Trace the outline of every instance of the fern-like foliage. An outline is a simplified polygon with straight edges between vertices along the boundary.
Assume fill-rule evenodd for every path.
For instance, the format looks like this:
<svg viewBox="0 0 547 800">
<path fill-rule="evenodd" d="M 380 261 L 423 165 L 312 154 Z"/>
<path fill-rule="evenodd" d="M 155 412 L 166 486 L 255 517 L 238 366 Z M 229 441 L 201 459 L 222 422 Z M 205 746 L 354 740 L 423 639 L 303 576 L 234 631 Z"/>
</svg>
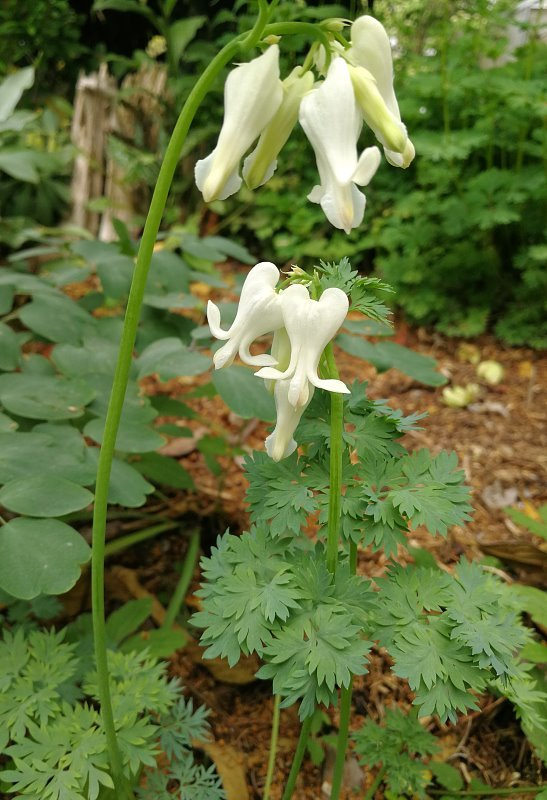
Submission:
<svg viewBox="0 0 547 800">
<path fill-rule="evenodd" d="M 422 715 L 437 714 L 443 721 L 456 719 L 456 712 L 479 708 L 473 693 L 482 692 L 489 683 L 500 681 L 509 688 L 514 681 L 522 681 L 522 668 L 518 661 L 518 653 L 529 639 L 529 633 L 516 616 L 502 585 L 477 564 L 462 561 L 453 577 L 438 570 L 395 567 L 387 577 L 379 580 L 375 635 L 394 660 L 394 673 L 407 679 L 416 696 L 414 701 Z M 534 687 L 529 685 L 530 690 L 534 696 Z"/>
<path fill-rule="evenodd" d="M 242 654 L 257 653 L 266 661 L 257 676 L 274 679 L 274 693 L 283 695 L 285 707 L 301 699 L 300 718 L 311 715 L 317 703 L 329 704 L 333 701 L 337 688 L 349 685 L 350 675 L 363 674 L 366 670 L 366 658 L 370 644 L 361 636 L 372 594 L 368 583 L 359 577 L 350 576 L 348 566 L 341 566 L 334 577 L 326 568 L 322 546 L 306 551 L 297 550 L 291 540 L 271 539 L 264 528 L 256 528 L 240 537 L 226 535 L 219 541 L 210 558 L 201 560 L 206 583 L 198 592 L 204 609 L 193 616 L 192 623 L 205 629 L 202 635 L 207 657 L 224 656 L 233 666 Z"/>
<path fill-rule="evenodd" d="M 369 318 L 383 323 L 387 326 L 391 325 L 388 319 L 392 312 L 376 295 L 380 291 L 391 293 L 394 291 L 390 285 L 375 277 L 365 277 L 359 274 L 357 270 L 352 269 L 349 259 L 345 257 L 337 263 L 328 263 L 321 261 L 315 268 L 320 276 L 320 285 L 323 290 L 332 287 L 339 288 L 350 297 L 350 311 L 358 311 Z"/>
<path fill-rule="evenodd" d="M 379 725 L 372 720 L 366 720 L 360 729 L 351 734 L 360 763 L 370 768 L 376 766 L 384 769 L 384 780 L 390 792 L 395 796 L 425 797 L 425 789 L 429 782 L 426 766 L 422 759 L 436 752 L 438 748 L 435 737 L 422 727 L 415 714 L 406 715 L 399 709 L 387 710 L 383 725 Z"/>
<path fill-rule="evenodd" d="M 10 792 L 32 800 L 99 800 L 104 789 L 113 789 L 105 734 L 95 701 L 97 697 L 96 675 L 87 658 L 77 655 L 75 645 L 64 642 L 64 632 L 30 630 L 19 627 L 15 632 L 5 631 L 0 643 L 0 754 L 8 758 L 7 768 L 0 772 L 0 780 L 6 785 L 11 784 Z M 182 697 L 180 685 L 166 678 L 165 667 L 145 653 L 110 651 L 109 656 L 113 710 L 125 775 L 132 784 L 145 768 L 151 770 L 149 785 L 164 778 L 153 777 L 157 767 L 156 757 L 162 750 L 170 761 L 168 781 L 177 780 L 182 798 L 206 797 L 211 800 L 221 800 L 224 796 L 217 777 L 212 771 L 194 763 L 190 742 L 207 735 L 206 711 L 194 707 Z"/>
</svg>

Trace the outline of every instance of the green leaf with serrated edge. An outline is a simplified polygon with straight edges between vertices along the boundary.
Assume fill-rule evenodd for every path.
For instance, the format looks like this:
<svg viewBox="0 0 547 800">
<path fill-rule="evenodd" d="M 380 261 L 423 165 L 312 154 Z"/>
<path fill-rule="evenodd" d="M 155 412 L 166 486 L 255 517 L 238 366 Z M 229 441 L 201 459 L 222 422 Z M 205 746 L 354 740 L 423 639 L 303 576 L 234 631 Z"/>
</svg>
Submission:
<svg viewBox="0 0 547 800">
<path fill-rule="evenodd" d="M 173 337 L 159 340 L 148 346 L 142 353 L 137 361 L 139 378 L 156 373 L 161 380 L 167 380 L 174 377 L 199 375 L 211 368 L 210 359 L 197 352 L 193 351 L 182 343 L 179 339 Z"/>
<path fill-rule="evenodd" d="M 435 737 L 422 727 L 414 713 L 406 714 L 395 708 L 387 710 L 382 726 L 369 719 L 357 730 L 351 733 L 360 763 L 368 767 L 381 766 L 385 771 L 385 781 L 389 791 L 398 795 L 425 797 L 424 789 L 429 782 L 429 776 L 422 758 L 435 752 L 438 748 Z"/>
<path fill-rule="evenodd" d="M 243 418 L 256 418 L 270 422 L 274 420 L 276 416 L 274 400 L 266 389 L 262 380 L 255 377 L 251 371 L 242 366 L 232 366 L 224 369 L 214 371 L 212 381 L 217 391 L 223 400 L 234 413 Z"/>
<path fill-rule="evenodd" d="M 23 518 L 15 518 L 0 528 L 0 550 L 2 554 L 0 561 L 0 587 L 15 597 L 23 599 L 30 599 L 41 594 L 60 594 L 69 590 L 76 582 L 80 575 L 80 566 L 89 560 L 91 551 L 84 539 L 73 529 L 64 523 L 53 519 L 36 520 Z"/>
<path fill-rule="evenodd" d="M 20 347 L 15 332 L 8 326 L 0 322 L 0 370 L 9 371 L 16 369 L 19 365 L 20 351 Z"/>
<path fill-rule="evenodd" d="M 35 295 L 32 301 L 23 307 L 19 312 L 19 318 L 30 330 L 53 342 L 82 343 L 84 336 L 88 333 L 92 333 L 96 325 L 95 319 L 72 300 L 60 293 Z"/>
<path fill-rule="evenodd" d="M 0 489 L 0 505 L 13 512 L 33 517 L 55 517 L 60 516 L 83 509 L 93 502 L 93 495 L 90 491 L 71 481 L 46 474 L 40 474 L 27 477 L 18 478 L 7 483 Z"/>
<path fill-rule="evenodd" d="M 144 455 L 137 461 L 132 462 L 132 466 L 138 471 L 156 483 L 167 486 L 179 489 L 191 489 L 194 485 L 191 475 L 183 468 L 179 462 L 174 459 L 155 453 L 149 453 Z"/>
<path fill-rule="evenodd" d="M 278 463 L 274 462 L 264 453 L 254 452 L 252 456 L 246 456 L 245 467 L 249 482 L 246 498 L 250 508 L 251 519 L 256 522 L 270 522 L 270 532 L 272 536 L 296 535 L 304 525 L 308 516 L 317 508 L 306 476 L 302 474 L 302 466 L 296 453 Z"/>
<path fill-rule="evenodd" d="M 129 601 L 110 614 L 106 622 L 106 635 L 108 640 L 116 645 L 135 632 L 150 615 L 152 608 L 152 598 L 148 597 Z"/>
<path fill-rule="evenodd" d="M 77 418 L 83 415 L 85 408 L 94 398 L 96 392 L 83 380 L 71 380 L 57 377 L 17 373 L 0 375 L 0 402 L 7 411 L 26 418 L 42 420 L 64 420 Z"/>
</svg>

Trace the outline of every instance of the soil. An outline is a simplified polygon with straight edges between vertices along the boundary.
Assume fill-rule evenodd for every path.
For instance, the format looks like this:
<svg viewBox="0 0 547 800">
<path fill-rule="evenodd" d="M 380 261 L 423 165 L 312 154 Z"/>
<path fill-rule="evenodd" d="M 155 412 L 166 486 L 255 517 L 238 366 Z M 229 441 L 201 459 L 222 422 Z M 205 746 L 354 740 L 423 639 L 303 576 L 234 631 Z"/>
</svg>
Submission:
<svg viewBox="0 0 547 800">
<path fill-rule="evenodd" d="M 443 401 L 442 388 L 428 388 L 394 370 L 379 375 L 373 367 L 340 351 L 336 358 L 343 380 L 368 379 L 370 397 L 387 399 L 391 405 L 407 413 L 428 411 L 421 430 L 410 432 L 403 441 L 408 448 L 455 449 L 471 487 L 475 511 L 472 521 L 464 528 L 452 528 L 445 540 L 418 529 L 410 534 L 410 546 L 429 550 L 442 568 L 450 570 L 462 555 L 472 558 L 496 557 L 489 568 L 505 579 L 540 586 L 545 579 L 546 542 L 515 525 L 504 512 L 505 506 L 518 505 L 530 514 L 547 500 L 547 433 L 544 391 L 547 384 L 547 356 L 524 348 L 505 348 L 487 335 L 469 345 L 399 323 L 397 341 L 435 359 L 450 385 L 480 384 L 480 396 L 467 408 L 450 408 Z M 207 752 L 229 779 L 229 800 L 262 799 L 268 753 L 272 710 L 271 684 L 253 679 L 256 663 L 250 660 L 232 670 L 202 662 L 199 648 L 193 644 L 171 657 L 170 672 L 181 678 L 189 695 L 210 708 L 214 744 Z M 424 723 L 438 737 L 441 748 L 438 758 L 458 768 L 466 784 L 474 777 L 493 787 L 506 788 L 542 783 L 546 775 L 523 734 L 508 701 L 487 695 L 480 698 L 481 712 L 472 713 L 453 725 L 442 726 L 432 718 Z M 221 474 L 214 477 L 197 448 L 193 437 L 172 440 L 169 451 L 191 472 L 198 491 L 190 495 L 179 492 L 157 506 L 157 512 L 179 520 L 183 531 L 199 527 L 204 552 L 228 526 L 235 533 L 249 525 L 244 501 L 245 483 L 241 468 L 242 456 L 220 457 Z M 166 602 L 178 578 L 176 567 L 184 557 L 187 540 L 176 532 L 133 549 L 120 560 L 133 575 L 131 588 L 120 591 L 119 575 L 109 572 L 115 596 L 122 600 L 143 590 Z M 391 705 L 409 708 L 413 697 L 407 685 L 389 672 L 389 659 L 383 650 L 373 650 L 368 674 L 355 682 L 351 727 L 359 727 L 367 716 L 379 721 Z M 181 397 L 207 420 L 213 420 L 230 432 L 232 442 L 245 450 L 262 447 L 267 426 L 235 417 L 218 398 L 188 398 L 196 382 L 182 379 L 161 385 L 150 382 L 146 390 Z M 271 800 L 280 800 L 299 732 L 295 709 L 283 710 Z M 296 800 L 318 800 L 327 796 L 332 754 L 327 738 L 326 759 L 317 767 L 306 757 L 295 793 Z M 346 798 L 363 798 L 374 779 L 374 771 L 366 775 L 350 755 Z M 496 361 L 504 368 L 504 379 L 495 387 L 477 379 L 473 358 Z M 358 572 L 373 578 L 385 569 L 384 556 L 360 550 Z M 189 614 L 198 605 L 193 593 L 199 586 L 198 566 L 185 604 Z M 337 732 L 337 712 L 332 710 L 320 736 Z M 196 438 L 204 432 L 203 422 L 189 422 Z M 385 797 L 381 784 L 374 797 Z M 410 557 L 401 550 L 401 562 Z"/>
</svg>

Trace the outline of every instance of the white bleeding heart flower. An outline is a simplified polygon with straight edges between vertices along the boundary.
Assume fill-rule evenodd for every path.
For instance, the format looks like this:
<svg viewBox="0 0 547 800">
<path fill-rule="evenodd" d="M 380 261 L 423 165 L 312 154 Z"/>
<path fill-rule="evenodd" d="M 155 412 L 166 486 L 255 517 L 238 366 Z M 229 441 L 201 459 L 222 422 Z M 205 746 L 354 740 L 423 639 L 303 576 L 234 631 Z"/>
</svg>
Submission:
<svg viewBox="0 0 547 800">
<path fill-rule="evenodd" d="M 254 150 L 244 161 L 243 176 L 248 188 L 254 189 L 262 185 L 271 178 L 277 166 L 277 158 L 279 153 L 289 137 L 297 121 L 300 104 L 302 99 L 313 87 L 314 79 L 311 71 L 302 72 L 302 67 L 296 67 L 283 82 L 283 99 L 277 111 L 269 123 L 264 129 Z"/>
<path fill-rule="evenodd" d="M 294 438 L 294 433 L 307 406 L 313 396 L 314 386 L 310 387 L 307 404 L 296 407 L 289 402 L 290 380 L 277 380 L 273 382 L 274 388 L 274 393 L 277 415 L 275 428 L 265 441 L 266 452 L 276 462 L 291 455 L 297 449 L 297 443 Z"/>
<path fill-rule="evenodd" d="M 224 120 L 215 149 L 204 159 L 198 161 L 195 167 L 195 179 L 205 201 L 210 202 L 217 199 L 225 199 L 240 189 L 242 180 L 239 174 L 240 161 L 276 113 L 283 99 L 283 90 L 279 75 L 279 47 L 275 44 L 266 49 L 265 53 L 247 63 L 240 65 L 230 72 L 226 81 L 224 92 Z"/>
<path fill-rule="evenodd" d="M 318 374 L 319 361 L 325 348 L 341 326 L 347 314 L 349 302 L 345 293 L 337 288 L 327 288 L 318 301 L 312 300 L 306 287 L 300 284 L 293 284 L 279 294 L 284 324 L 290 342 L 291 350 L 289 365 L 284 371 L 270 367 L 263 367 L 255 375 L 270 380 L 287 381 L 287 402 L 295 408 L 305 408 L 309 401 L 314 387 L 334 392 L 349 393 L 349 390 L 343 382 L 337 379 L 321 379 Z"/>
<path fill-rule="evenodd" d="M 400 112 L 393 85 L 393 64 L 391 46 L 387 32 L 380 22 L 371 16 L 365 15 L 355 20 L 351 28 L 351 46 L 345 55 L 355 68 L 350 70 L 358 104 L 366 122 L 383 145 L 386 158 L 394 166 L 406 168 L 414 158 L 415 150 L 402 122 Z"/>
<path fill-rule="evenodd" d="M 357 106 L 348 66 L 343 58 L 334 58 L 329 67 L 325 81 L 301 100 L 299 116 L 300 122 L 314 150 L 321 183 L 307 197 L 313 202 L 319 203 L 332 225 L 348 233 L 362 222 L 366 203 L 365 195 L 358 190 L 356 184 L 366 186 L 374 175 L 380 163 L 380 153 L 377 147 L 367 148 L 358 159 L 357 142 L 362 125 L 362 120 Z"/>
<path fill-rule="evenodd" d="M 228 330 L 223 330 L 220 325 L 221 317 L 219 308 L 210 300 L 207 306 L 207 317 L 211 333 L 218 339 L 228 342 L 214 354 L 213 359 L 216 370 L 230 365 L 238 353 L 244 363 L 254 366 L 265 366 L 277 364 L 277 359 L 267 354 L 253 356 L 249 349 L 253 341 L 265 334 L 281 328 L 284 323 L 280 299 L 281 295 L 274 291 L 280 274 L 276 266 L 270 262 L 260 262 L 251 269 L 243 285 L 235 320 Z"/>
</svg>

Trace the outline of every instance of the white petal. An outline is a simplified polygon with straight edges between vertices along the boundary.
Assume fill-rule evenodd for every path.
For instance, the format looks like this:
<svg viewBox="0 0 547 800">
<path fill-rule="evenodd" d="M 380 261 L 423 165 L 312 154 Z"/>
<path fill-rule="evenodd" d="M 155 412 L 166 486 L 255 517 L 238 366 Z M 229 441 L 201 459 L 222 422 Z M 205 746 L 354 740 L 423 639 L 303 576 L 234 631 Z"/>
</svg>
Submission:
<svg viewBox="0 0 547 800">
<path fill-rule="evenodd" d="M 389 116 L 381 108 L 372 95 L 367 102 L 373 103 L 369 110 L 369 118 L 362 103 L 361 106 L 365 119 L 383 145 L 387 159 L 392 165 L 407 168 L 415 156 L 414 148 L 401 121 L 401 116 L 393 85 L 393 62 L 389 38 L 383 26 L 373 17 L 365 15 L 356 19 L 351 28 L 351 46 L 346 54 L 349 61 L 368 71 L 374 79 Z"/>
<path fill-rule="evenodd" d="M 387 32 L 381 23 L 373 17 L 364 15 L 355 20 L 351 28 L 351 43 L 350 58 L 354 58 L 355 62 L 370 71 L 377 82 L 379 90 L 390 111 L 400 120 L 400 113 L 393 87 L 393 64 L 391 46 Z"/>
<path fill-rule="evenodd" d="M 293 436 L 307 404 L 296 409 L 289 401 L 288 396 L 290 389 L 288 381 L 277 381 L 275 385 L 275 391 L 274 395 L 276 404 L 277 414 L 276 425 L 273 432 L 266 438 L 265 445 L 267 453 L 274 461 L 278 461 L 291 455 L 298 446 Z M 310 386 L 308 392 L 308 403 L 313 395 L 314 387 Z"/>
<path fill-rule="evenodd" d="M 281 304 L 285 326 L 291 345 L 291 358 L 287 369 L 283 371 L 266 367 L 255 374 L 265 379 L 281 381 L 288 384 L 287 400 L 296 409 L 304 407 L 309 401 L 311 385 L 320 386 L 330 391 L 348 391 L 343 383 L 334 379 L 321 380 L 317 373 L 319 361 L 324 350 L 344 321 L 349 304 L 346 294 L 338 288 L 328 288 L 317 302 L 312 300 L 306 288 L 299 284 L 293 284 L 280 294 Z"/>
<path fill-rule="evenodd" d="M 341 229 L 349 234 L 352 229 L 359 226 L 363 220 L 366 204 L 366 196 L 357 189 L 353 183 L 342 186 L 337 185 L 334 181 L 329 181 L 321 199 L 320 203 L 325 215 L 334 227 Z"/>
<path fill-rule="evenodd" d="M 220 327 L 221 318 L 220 309 L 213 302 L 209 300 L 207 306 L 207 319 L 211 332 L 215 338 L 223 340 L 229 339 L 230 333 L 229 331 L 225 331 Z"/>
<path fill-rule="evenodd" d="M 238 174 L 240 160 L 270 121 L 277 111 L 282 100 L 283 92 L 279 75 L 279 49 L 277 45 L 272 45 L 260 56 L 247 63 L 240 65 L 230 72 L 226 81 L 224 95 L 224 118 L 217 145 L 211 154 L 196 165 L 196 181 L 207 203 L 217 199 L 224 199 L 237 190 L 242 182 Z"/>
<path fill-rule="evenodd" d="M 277 363 L 275 358 L 267 354 L 252 356 L 249 349 L 253 341 L 266 333 L 272 332 L 283 326 L 283 318 L 279 295 L 275 291 L 275 286 L 279 279 L 279 270 L 272 262 L 261 262 L 251 269 L 243 285 L 235 320 L 227 331 L 223 330 L 220 325 L 220 312 L 216 305 L 209 300 L 207 311 L 208 322 L 214 337 L 229 341 L 213 355 L 213 360 L 216 368 L 219 369 L 232 363 L 237 352 L 243 362 L 255 366 L 269 366 Z"/>
<path fill-rule="evenodd" d="M 338 182 L 346 182 L 350 180 L 357 162 L 357 151 L 356 144 L 360 122 L 360 116 L 357 109 L 351 80 L 346 62 L 341 58 L 335 58 L 329 68 L 326 80 L 302 99 L 299 115 L 300 122 L 318 158 L 333 172 Z"/>
<path fill-rule="evenodd" d="M 262 132 L 254 150 L 245 160 L 243 168 L 243 176 L 249 188 L 253 189 L 263 184 L 271 178 L 277 166 L 277 156 L 286 142 L 297 120 L 300 103 L 303 96 L 312 89 L 314 80 L 313 75 L 309 70 L 303 74 L 301 67 L 296 67 L 283 82 L 283 99 L 276 113 Z"/>
<path fill-rule="evenodd" d="M 353 176 L 353 181 L 362 186 L 367 186 L 375 174 L 381 162 L 381 154 L 377 146 L 366 148 L 360 156 L 356 171 Z"/>
</svg>

